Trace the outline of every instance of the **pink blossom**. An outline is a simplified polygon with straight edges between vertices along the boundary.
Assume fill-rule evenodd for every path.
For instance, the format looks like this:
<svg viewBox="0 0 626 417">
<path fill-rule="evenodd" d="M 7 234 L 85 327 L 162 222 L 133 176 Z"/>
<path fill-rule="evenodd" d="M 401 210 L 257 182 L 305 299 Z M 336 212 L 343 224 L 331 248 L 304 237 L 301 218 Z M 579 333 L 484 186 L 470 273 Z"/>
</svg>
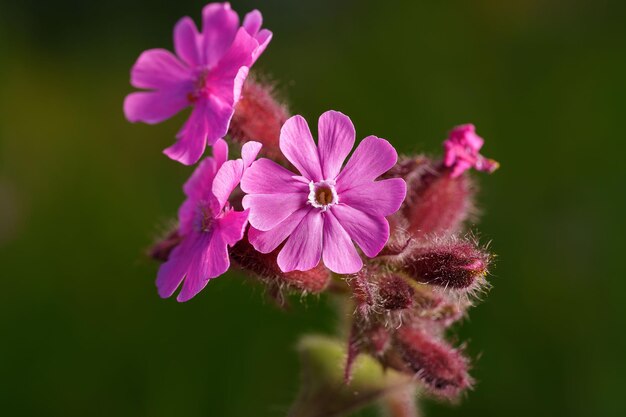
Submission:
<svg viewBox="0 0 626 417">
<path fill-rule="evenodd" d="M 455 127 L 450 133 L 448 139 L 444 141 L 445 156 L 444 157 L 444 165 L 452 169 L 451 175 L 454 179 L 472 167 L 479 171 L 485 171 L 490 173 L 496 170 L 499 166 L 498 162 L 484 157 L 478 152 L 484 144 L 484 139 L 477 135 L 473 124 L 466 124 Z"/>
<path fill-rule="evenodd" d="M 163 151 L 168 157 L 187 165 L 194 164 L 200 159 L 207 145 L 212 145 L 226 134 L 249 69 L 271 40 L 272 32 L 261 28 L 262 20 L 261 12 L 255 10 L 247 14 L 240 28 L 238 14 L 231 9 L 229 3 L 213 3 L 204 7 L 202 14 L 202 32 L 199 32 L 191 17 L 183 17 L 174 27 L 174 47 L 176 55 L 164 49 L 150 49 L 141 54 L 131 70 L 131 83 L 134 87 L 148 90 L 129 94 L 124 101 L 124 113 L 130 122 L 159 123 L 173 116 L 188 106 L 194 107 L 191 114 L 177 135 L 177 143 Z"/>
<path fill-rule="evenodd" d="M 183 188 L 187 198 L 179 210 L 179 228 L 178 232 L 181 237 L 181 242 L 171 253 L 168 259 L 159 270 L 156 283 L 160 296 L 164 298 L 171 296 L 184 279 L 181 291 L 176 299 L 181 302 L 189 300 L 204 288 L 210 279 L 218 276 L 227 271 L 230 265 L 228 246 L 232 246 L 242 239 L 247 224 L 249 211 L 236 211 L 228 204 L 228 197 L 239 183 L 244 172 L 256 158 L 261 146 L 258 142 L 248 142 L 242 147 L 242 159 L 226 161 L 228 148 L 225 141 L 220 139 L 213 146 L 214 156 L 203 160 Z"/>
<path fill-rule="evenodd" d="M 251 225 L 248 236 L 251 243 L 259 252 L 269 253 L 285 241 L 276 261 L 283 272 L 295 270 L 305 271 L 317 266 L 321 259 L 331 271 L 345 274 L 358 272 L 363 264 L 353 240 L 367 257 L 374 257 L 379 253 L 389 238 L 389 225 L 385 217 L 397 211 L 406 195 L 405 181 L 397 178 L 375 181 L 397 162 L 397 153 L 389 142 L 374 136 L 367 137 L 359 145 L 343 169 L 343 162 L 351 151 L 355 141 L 355 129 L 350 119 L 342 113 L 329 110 L 320 117 L 318 127 L 319 141 L 317 147 L 304 117 L 295 116 L 286 121 L 281 130 L 280 147 L 283 154 L 300 173 L 296 174 L 267 159 L 261 159 L 253 164 L 243 177 L 241 187 L 247 194 L 243 200 L 243 207 L 250 210 L 249 220 Z"/>
</svg>

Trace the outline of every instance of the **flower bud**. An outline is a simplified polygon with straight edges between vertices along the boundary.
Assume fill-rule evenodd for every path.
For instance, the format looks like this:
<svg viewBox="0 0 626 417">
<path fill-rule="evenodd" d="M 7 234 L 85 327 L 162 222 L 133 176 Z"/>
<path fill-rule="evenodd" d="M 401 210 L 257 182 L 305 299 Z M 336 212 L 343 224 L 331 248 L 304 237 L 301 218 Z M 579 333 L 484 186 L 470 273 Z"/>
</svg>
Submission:
<svg viewBox="0 0 626 417">
<path fill-rule="evenodd" d="M 280 270 L 277 264 L 277 260 L 278 250 L 268 254 L 261 253 L 255 250 L 248 240 L 246 236 L 229 250 L 231 260 L 238 265 L 241 269 L 258 277 L 269 285 L 281 288 L 285 286 L 295 289 L 310 293 L 319 293 L 326 289 L 330 281 L 331 277 L 330 271 L 324 267 L 321 263 L 313 269 L 306 271 L 293 271 L 285 273 Z"/>
<path fill-rule="evenodd" d="M 230 124 L 229 133 L 230 137 L 241 144 L 253 139 L 263 144 L 261 154 L 278 161 L 285 160 L 279 148 L 280 129 L 289 116 L 286 107 L 276 99 L 272 86 L 260 83 L 248 78 L 243 87 L 241 96 Z"/>
<path fill-rule="evenodd" d="M 486 253 L 473 242 L 465 240 L 452 239 L 445 241 L 436 241 L 425 247 L 418 247 L 402 266 L 401 270 L 412 278 L 419 282 L 455 290 L 472 290 L 484 283 L 484 277 L 487 272 L 490 256 Z"/>
<path fill-rule="evenodd" d="M 424 330 L 403 326 L 394 334 L 394 347 L 401 360 L 393 365 L 396 369 L 414 374 L 432 393 L 442 397 L 453 398 L 466 389 L 471 388 L 473 381 L 468 372 L 468 361 L 459 350 L 453 348 Z"/>
<path fill-rule="evenodd" d="M 414 313 L 413 320 L 420 320 L 423 324 L 444 329 L 448 327 L 459 320 L 464 317 L 466 310 L 471 304 L 470 300 L 466 297 L 457 297 L 442 291 L 430 285 L 417 283 L 413 286 L 414 294 L 413 299 L 414 305 L 412 309 Z"/>
<path fill-rule="evenodd" d="M 413 305 L 414 301 L 413 297 L 415 292 L 409 283 L 401 276 L 395 274 L 383 275 L 378 283 L 378 293 L 381 305 L 385 310 L 400 310 L 409 308 Z"/>
<path fill-rule="evenodd" d="M 423 157 L 413 160 L 406 160 L 399 163 L 405 168 L 398 168 L 397 172 L 402 172 L 407 185 L 407 197 L 401 209 L 402 213 L 407 220 L 407 231 L 415 237 L 437 234 L 437 235 L 454 233 L 460 230 L 462 224 L 473 212 L 473 197 L 475 190 L 468 176 L 461 176 L 453 178 L 447 174 L 448 170 L 441 164 L 437 164 Z"/>
</svg>

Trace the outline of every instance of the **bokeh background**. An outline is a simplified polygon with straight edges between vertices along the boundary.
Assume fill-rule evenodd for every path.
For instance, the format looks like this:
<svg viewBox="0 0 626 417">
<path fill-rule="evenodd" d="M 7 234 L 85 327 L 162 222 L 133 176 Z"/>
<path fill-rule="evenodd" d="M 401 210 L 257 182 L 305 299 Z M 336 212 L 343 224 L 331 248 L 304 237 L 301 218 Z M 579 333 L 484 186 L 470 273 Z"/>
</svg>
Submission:
<svg viewBox="0 0 626 417">
<path fill-rule="evenodd" d="M 324 110 L 337 109 L 351 116 L 360 138 L 372 133 L 390 139 L 400 151 L 437 154 L 448 130 L 456 124 L 474 122 L 486 142 L 483 154 L 501 161 L 502 169 L 492 176 L 480 174 L 481 237 L 499 255 L 492 279 L 495 288 L 458 331 L 476 360 L 473 374 L 480 383 L 458 406 L 426 402 L 426 416 L 626 416 L 626 315 L 624 266 L 626 62 L 626 3 L 618 0 L 434 1 L 234 1 L 232 6 L 242 14 L 259 7 L 276 37 L 255 68 L 275 81 L 294 112 L 313 120 Z M 284 313 L 267 301 L 261 288 L 247 285 L 234 273 L 215 280 L 193 301 L 183 304 L 157 298 L 153 282 L 158 265 L 144 258 L 144 250 L 166 226 L 182 201 L 181 185 L 192 170 L 162 156 L 185 115 L 158 126 L 132 125 L 123 120 L 122 100 L 129 91 L 129 69 L 140 52 L 151 47 L 172 47 L 171 29 L 180 16 L 191 15 L 198 21 L 203 1 L 165 1 L 1 0 L 0 9 L 0 411 L 7 416 L 78 416 L 283 417 L 298 387 L 298 366 L 294 345 L 302 332 L 332 332 L 336 321 L 326 299 L 310 298 Z M 360 416 L 376 416 L 375 410 L 365 410 Z"/>
</svg>

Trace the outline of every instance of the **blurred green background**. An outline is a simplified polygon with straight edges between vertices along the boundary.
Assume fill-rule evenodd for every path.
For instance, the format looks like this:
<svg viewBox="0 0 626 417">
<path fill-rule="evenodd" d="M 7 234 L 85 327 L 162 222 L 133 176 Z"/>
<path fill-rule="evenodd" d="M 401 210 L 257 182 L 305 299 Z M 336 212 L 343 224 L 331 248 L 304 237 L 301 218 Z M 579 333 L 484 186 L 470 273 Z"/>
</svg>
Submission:
<svg viewBox="0 0 626 417">
<path fill-rule="evenodd" d="M 428 401 L 426 416 L 626 416 L 626 315 L 623 240 L 625 207 L 626 3 L 618 0 L 436 1 L 233 1 L 240 14 L 259 7 L 276 37 L 254 69 L 275 79 L 294 112 L 313 120 L 328 108 L 343 111 L 354 120 L 359 138 L 372 133 L 391 140 L 401 152 L 439 153 L 447 131 L 456 124 L 474 122 L 485 139 L 484 155 L 500 160 L 502 169 L 492 176 L 480 174 L 481 236 L 499 256 L 492 280 L 495 288 L 459 330 L 460 339 L 468 339 L 478 385 L 458 407 Z M 77 416 L 282 417 L 297 389 L 298 367 L 294 344 L 302 332 L 331 332 L 336 321 L 325 299 L 311 298 L 284 313 L 266 301 L 261 287 L 247 285 L 234 273 L 215 280 L 194 301 L 184 304 L 158 298 L 153 283 L 158 265 L 144 258 L 143 251 L 174 216 L 183 198 L 180 186 L 192 170 L 168 160 L 160 151 L 171 143 L 184 115 L 157 126 L 131 125 L 124 120 L 121 101 L 130 90 L 129 69 L 140 52 L 153 46 L 171 49 L 173 24 L 185 14 L 198 21 L 203 1 L 0 1 L 0 379 L 0 414 L 10 416 Z"/>
</svg>

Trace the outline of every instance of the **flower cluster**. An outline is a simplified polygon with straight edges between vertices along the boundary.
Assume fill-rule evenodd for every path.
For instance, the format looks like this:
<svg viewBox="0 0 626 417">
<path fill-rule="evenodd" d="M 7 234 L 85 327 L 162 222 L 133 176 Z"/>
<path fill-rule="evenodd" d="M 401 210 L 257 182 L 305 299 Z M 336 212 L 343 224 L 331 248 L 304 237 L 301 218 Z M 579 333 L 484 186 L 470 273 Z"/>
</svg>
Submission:
<svg viewBox="0 0 626 417">
<path fill-rule="evenodd" d="M 227 2 L 204 7 L 200 32 L 191 18 L 183 17 L 174 27 L 174 54 L 160 48 L 142 52 L 131 71 L 131 85 L 147 91 L 129 93 L 124 103 L 124 113 L 130 122 L 158 123 L 191 106 L 190 116 L 176 136 L 178 141 L 163 152 L 172 159 L 186 165 L 199 164 L 183 188 L 186 198 L 178 212 L 178 226 L 152 248 L 151 255 L 162 262 L 156 282 L 160 297 L 171 297 L 180 286 L 177 300 L 183 302 L 197 295 L 209 282 L 235 266 L 261 280 L 281 303 L 286 292 L 317 293 L 329 291 L 341 294 L 352 309 L 345 380 L 349 383 L 355 358 L 362 352 L 372 356 L 385 366 L 416 377 L 430 393 L 453 398 L 472 385 L 468 361 L 461 348 L 452 347 L 445 339 L 446 329 L 463 317 L 477 295 L 488 286 L 485 276 L 492 257 L 463 227 L 473 212 L 474 184 L 465 172 L 471 168 L 492 173 L 499 165 L 478 153 L 484 142 L 471 124 L 454 128 L 444 143 L 445 155 L 441 161 L 421 156 L 399 158 L 394 147 L 385 139 L 369 135 L 357 143 L 356 129 L 348 116 L 336 111 L 325 111 L 318 120 L 316 141 L 305 118 L 290 115 L 285 105 L 277 100 L 271 87 L 248 77 L 249 70 L 270 42 L 273 33 L 262 28 L 262 15 L 256 10 L 247 14 L 242 22 Z M 227 141 L 241 150 L 241 158 L 229 159 Z M 212 155 L 201 160 L 207 146 L 212 147 Z"/>
</svg>

